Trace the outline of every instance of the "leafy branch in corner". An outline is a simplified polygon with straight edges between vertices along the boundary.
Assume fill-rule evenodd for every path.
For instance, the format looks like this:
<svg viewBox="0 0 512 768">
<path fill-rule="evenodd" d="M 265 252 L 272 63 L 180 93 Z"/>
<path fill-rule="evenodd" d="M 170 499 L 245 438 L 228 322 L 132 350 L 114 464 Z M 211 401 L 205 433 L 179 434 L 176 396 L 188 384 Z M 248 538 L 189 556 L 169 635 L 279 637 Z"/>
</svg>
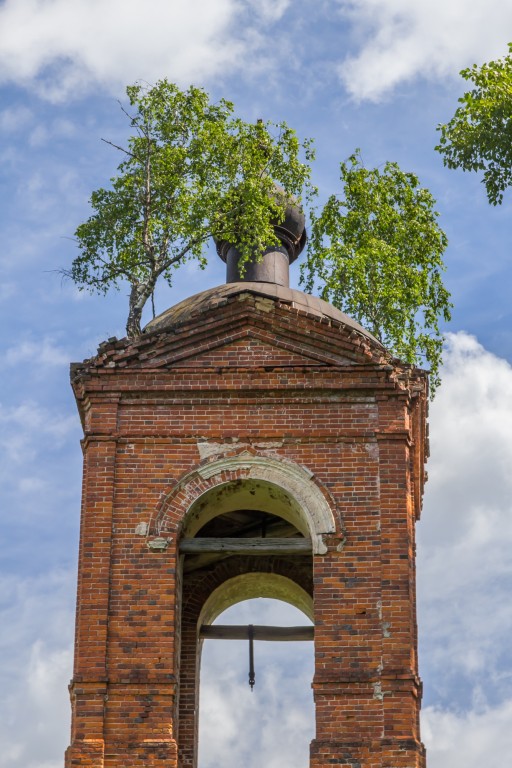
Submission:
<svg viewBox="0 0 512 768">
<path fill-rule="evenodd" d="M 451 120 L 446 124 L 437 126 L 441 137 L 436 149 L 441 153 L 445 165 L 450 168 L 461 168 L 465 171 L 481 172 L 489 202 L 493 205 L 502 204 L 504 192 L 512 185 L 512 43 L 509 43 L 509 54 L 500 59 L 465 69 L 460 72 L 463 79 L 474 86 L 459 99 L 459 106 Z"/>
</svg>

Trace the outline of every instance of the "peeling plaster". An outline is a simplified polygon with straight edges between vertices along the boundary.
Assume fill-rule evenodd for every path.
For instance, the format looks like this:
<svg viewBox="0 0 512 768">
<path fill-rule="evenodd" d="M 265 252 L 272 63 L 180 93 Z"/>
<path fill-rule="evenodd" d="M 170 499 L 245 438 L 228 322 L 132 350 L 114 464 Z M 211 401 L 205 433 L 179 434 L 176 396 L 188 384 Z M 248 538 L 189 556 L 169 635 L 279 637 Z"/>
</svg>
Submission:
<svg viewBox="0 0 512 768">
<path fill-rule="evenodd" d="M 374 691 L 373 696 L 374 699 L 381 701 L 383 701 L 384 697 L 381 686 L 381 682 L 377 682 L 373 684 Z"/>
<path fill-rule="evenodd" d="M 158 537 L 147 542 L 147 547 L 151 550 L 157 552 L 162 552 L 166 550 L 173 538 L 166 538 Z"/>
<path fill-rule="evenodd" d="M 377 443 L 366 443 L 365 445 L 365 449 L 369 457 L 375 460 L 376 462 L 379 458 L 379 447 Z"/>
<path fill-rule="evenodd" d="M 141 522 L 136 526 L 135 530 L 135 534 L 139 535 L 140 536 L 146 536 L 148 532 L 149 528 L 149 523 L 145 522 Z"/>
<path fill-rule="evenodd" d="M 233 443 L 220 443 L 204 441 L 198 441 L 197 446 L 201 461 L 215 455 L 220 455 L 233 450 Z M 237 443 L 237 447 L 249 447 L 247 443 Z"/>
<path fill-rule="evenodd" d="M 224 443 L 212 442 L 205 440 L 198 441 L 197 446 L 201 461 L 216 455 L 220 456 L 234 450 L 234 445 L 237 448 L 248 448 L 252 447 L 262 450 L 274 450 L 282 447 L 285 441 L 269 441 L 249 443 L 247 442 L 240 442 L 237 438 L 233 438 L 230 442 Z"/>
</svg>

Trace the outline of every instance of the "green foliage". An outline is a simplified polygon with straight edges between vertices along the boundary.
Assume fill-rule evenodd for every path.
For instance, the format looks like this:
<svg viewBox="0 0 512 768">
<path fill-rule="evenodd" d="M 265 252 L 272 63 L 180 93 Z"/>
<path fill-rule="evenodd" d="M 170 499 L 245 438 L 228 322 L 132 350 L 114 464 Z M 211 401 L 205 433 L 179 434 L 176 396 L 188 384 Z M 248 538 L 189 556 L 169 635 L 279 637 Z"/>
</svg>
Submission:
<svg viewBox="0 0 512 768">
<path fill-rule="evenodd" d="M 132 114 L 126 113 L 134 132 L 125 148 L 117 147 L 124 155 L 110 188 L 96 190 L 91 197 L 92 215 L 75 232 L 80 252 L 73 262 L 69 275 L 80 288 L 104 293 L 126 280 L 131 284 L 130 307 L 127 330 L 129 336 L 140 334 L 140 320 L 143 306 L 152 294 L 160 275 L 171 285 L 174 270 L 187 259 L 194 258 L 204 265 L 204 243 L 211 237 L 228 240 L 240 250 L 243 260 L 276 241 L 272 223 L 283 220 L 285 202 L 272 193 L 276 181 L 291 194 L 308 199 L 315 192 L 309 184 L 310 169 L 308 162 L 313 156 L 311 141 L 300 143 L 293 130 L 284 123 L 247 123 L 233 116 L 233 104 L 224 100 L 212 105 L 206 92 L 193 86 L 184 92 L 164 79 L 152 87 L 134 85 L 126 88 Z"/>
<path fill-rule="evenodd" d="M 442 336 L 439 329 L 439 318 L 450 320 L 449 294 L 442 284 L 441 273 L 443 269 L 442 255 L 447 245 L 446 236 L 438 225 L 434 199 L 428 190 L 421 188 L 415 174 L 402 172 L 396 163 L 386 163 L 383 170 L 365 169 L 357 152 L 340 166 L 343 189 L 342 198 L 331 195 L 319 216 L 312 215 L 311 235 L 307 261 L 303 266 L 302 279 L 308 292 L 320 285 L 322 296 L 366 327 L 396 356 L 412 364 L 421 364 L 424 360 L 430 366 L 432 393 L 438 384 L 442 349 Z"/>
<path fill-rule="evenodd" d="M 504 192 L 512 183 L 512 44 L 508 44 L 509 54 L 501 59 L 463 70 L 460 74 L 467 81 L 473 83 L 474 88 L 465 93 L 459 100 L 460 105 L 451 120 L 445 125 L 438 126 L 441 136 L 440 142 L 436 149 L 442 154 L 444 164 L 450 168 L 461 168 L 465 171 L 483 172 L 483 178 L 489 202 L 494 205 L 501 204 Z"/>
<path fill-rule="evenodd" d="M 293 130 L 284 123 L 247 123 L 235 116 L 232 103 L 222 100 L 213 105 L 205 91 L 192 87 L 184 92 L 164 79 L 152 87 L 134 85 L 127 88 L 130 107 L 126 112 L 132 132 L 125 147 L 114 145 L 123 155 L 110 187 L 99 189 L 91 195 L 92 216 L 75 230 L 79 251 L 68 273 L 80 289 L 106 293 L 127 281 L 131 286 L 127 334 L 132 337 L 140 335 L 142 311 L 161 277 L 171 285 L 175 270 L 189 258 L 205 263 L 204 246 L 210 237 L 232 243 L 241 253 L 242 262 L 278 242 L 273 227 L 282 221 L 289 194 L 310 205 L 316 192 L 310 181 L 313 153 L 311 141 L 300 142 Z M 388 163 L 382 171 L 364 169 L 357 153 L 340 166 L 345 198 L 330 197 L 319 217 L 313 209 L 307 262 L 301 278 L 310 292 L 319 282 L 324 297 L 365 325 L 397 356 L 415 365 L 425 360 L 431 366 L 433 389 L 437 383 L 442 343 L 437 320 L 450 318 L 449 296 L 441 281 L 442 259 L 447 240 L 437 224 L 433 198 L 414 175 L 401 172 L 396 164 Z M 286 190 L 285 196 L 276 194 L 276 183 Z"/>
</svg>

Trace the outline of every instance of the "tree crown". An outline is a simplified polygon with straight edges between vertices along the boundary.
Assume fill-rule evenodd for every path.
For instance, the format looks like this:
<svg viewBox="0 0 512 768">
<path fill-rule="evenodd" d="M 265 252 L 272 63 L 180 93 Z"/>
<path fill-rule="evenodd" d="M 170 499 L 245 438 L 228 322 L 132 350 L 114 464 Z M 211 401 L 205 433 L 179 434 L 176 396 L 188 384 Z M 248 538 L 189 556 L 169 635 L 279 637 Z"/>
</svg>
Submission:
<svg viewBox="0 0 512 768">
<path fill-rule="evenodd" d="M 175 270 L 189 258 L 205 263 L 204 246 L 209 237 L 230 243 L 240 251 L 242 263 L 278 243 L 275 227 L 283 221 L 289 196 L 310 207 L 311 235 L 301 278 L 308 292 L 319 286 L 323 297 L 367 326 L 393 354 L 412 364 L 429 364 L 433 392 L 439 379 L 442 339 L 438 319 L 450 319 L 449 295 L 441 281 L 446 237 L 438 225 L 433 198 L 413 174 L 402 172 L 396 163 L 387 163 L 382 171 L 365 169 L 357 152 L 341 165 L 342 196 L 331 196 L 319 214 L 313 205 L 316 189 L 311 183 L 312 141 L 300 141 L 287 123 L 248 123 L 235 116 L 233 103 L 223 100 L 213 104 L 204 90 L 192 87 L 185 91 L 163 79 L 152 87 L 137 84 L 127 88 L 130 107 L 125 112 L 133 132 L 124 148 L 111 143 L 123 156 L 109 187 L 96 190 L 91 197 L 92 215 L 75 230 L 79 251 L 68 273 L 80 289 L 105 293 L 127 281 L 130 287 L 127 333 L 132 338 L 141 333 L 141 314 L 160 277 L 171 285 Z M 286 191 L 276 195 L 276 184 Z"/>
<path fill-rule="evenodd" d="M 140 333 L 140 314 L 161 275 L 171 285 L 174 270 L 188 259 L 195 258 L 204 265 L 204 244 L 211 237 L 232 242 L 242 254 L 242 261 L 276 241 L 273 224 L 282 220 L 286 202 L 274 193 L 274 182 L 278 182 L 289 194 L 308 199 L 315 193 L 309 181 L 313 152 L 310 140 L 300 142 L 293 130 L 284 123 L 248 123 L 234 116 L 233 104 L 225 100 L 213 105 L 204 89 L 192 87 L 185 91 L 163 79 L 153 87 L 134 85 L 126 88 L 131 110 L 126 113 L 133 131 L 126 148 L 116 147 L 124 155 L 109 189 L 96 190 L 91 197 L 92 215 L 75 232 L 80 252 L 73 262 L 70 275 L 79 287 L 105 293 L 125 279 L 131 284 L 130 311 L 127 328 L 128 335 Z"/>
<path fill-rule="evenodd" d="M 383 169 L 365 169 L 358 150 L 348 160 L 340 164 L 340 177 L 343 187 L 341 196 L 331 195 L 319 216 L 312 214 L 311 237 L 307 260 L 302 269 L 302 279 L 308 292 L 319 286 L 322 297 L 345 311 L 370 330 L 393 354 L 411 364 L 429 364 L 431 372 L 431 392 L 438 386 L 443 337 L 439 327 L 439 318 L 449 321 L 451 305 L 448 292 L 442 282 L 443 261 L 442 255 L 447 245 L 446 236 L 437 223 L 438 214 L 434 209 L 435 202 L 429 191 L 421 187 L 415 174 L 403 172 L 396 163 L 387 162 Z"/>
<path fill-rule="evenodd" d="M 494 205 L 501 204 L 505 190 L 512 185 L 512 42 L 509 46 L 509 54 L 500 59 L 465 69 L 460 72 L 463 79 L 475 85 L 458 100 L 460 104 L 450 122 L 438 126 L 441 136 L 440 141 L 436 148 L 442 155 L 444 164 L 450 168 L 461 168 L 465 171 L 483 172 L 483 180 L 489 202 Z"/>
</svg>

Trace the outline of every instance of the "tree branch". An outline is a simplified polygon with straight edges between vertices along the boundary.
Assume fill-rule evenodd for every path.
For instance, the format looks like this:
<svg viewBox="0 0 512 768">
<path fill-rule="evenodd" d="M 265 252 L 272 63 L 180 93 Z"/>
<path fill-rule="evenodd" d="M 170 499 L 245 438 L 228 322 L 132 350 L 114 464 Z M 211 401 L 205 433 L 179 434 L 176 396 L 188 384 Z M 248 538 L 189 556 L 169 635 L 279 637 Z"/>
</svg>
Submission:
<svg viewBox="0 0 512 768">
<path fill-rule="evenodd" d="M 101 138 L 101 142 L 102 141 L 107 144 L 133 158 L 135 158 L 135 155 L 128 150 L 112 142 L 112 141 Z"/>
<path fill-rule="evenodd" d="M 155 267 L 154 246 L 151 240 L 149 227 L 151 208 L 151 142 L 149 135 L 145 134 L 146 142 L 146 152 L 144 172 L 144 181 L 145 185 L 144 190 L 143 217 L 143 246 L 150 259 L 153 271 Z"/>
</svg>

